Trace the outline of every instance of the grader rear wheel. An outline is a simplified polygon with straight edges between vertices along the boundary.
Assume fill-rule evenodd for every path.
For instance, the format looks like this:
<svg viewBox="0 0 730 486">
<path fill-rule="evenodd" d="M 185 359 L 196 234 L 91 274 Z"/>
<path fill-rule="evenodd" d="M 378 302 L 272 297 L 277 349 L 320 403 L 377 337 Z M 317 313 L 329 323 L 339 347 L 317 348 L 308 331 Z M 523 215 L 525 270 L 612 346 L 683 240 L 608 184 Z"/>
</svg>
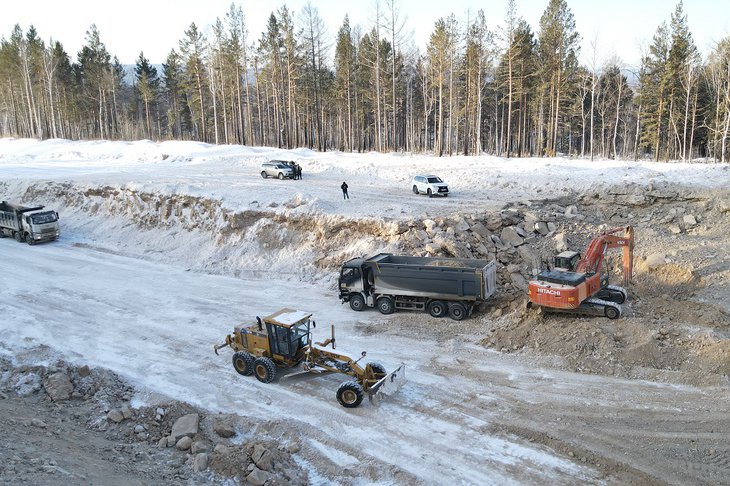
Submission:
<svg viewBox="0 0 730 486">
<path fill-rule="evenodd" d="M 350 408 L 355 408 L 360 405 L 364 397 L 364 391 L 361 385 L 354 381 L 349 381 L 341 384 L 337 391 L 337 400 L 343 407 Z"/>
<path fill-rule="evenodd" d="M 249 353 L 245 351 L 240 351 L 235 353 L 234 354 L 232 360 L 234 368 L 238 373 L 245 376 L 249 376 L 253 374 L 254 364 L 254 360 L 253 356 Z"/>
<path fill-rule="evenodd" d="M 270 358 L 264 357 L 255 358 L 253 367 L 255 376 L 260 382 L 265 383 L 271 383 L 275 379 L 276 375 L 276 368 L 274 362 Z"/>
</svg>

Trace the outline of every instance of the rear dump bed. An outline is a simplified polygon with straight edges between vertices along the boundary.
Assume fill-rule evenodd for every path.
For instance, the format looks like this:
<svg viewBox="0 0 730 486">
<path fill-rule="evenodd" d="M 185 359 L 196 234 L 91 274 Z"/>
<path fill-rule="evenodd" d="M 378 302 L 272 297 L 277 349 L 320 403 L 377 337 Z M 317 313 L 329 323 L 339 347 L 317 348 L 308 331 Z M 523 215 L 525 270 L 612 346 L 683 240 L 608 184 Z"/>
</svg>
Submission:
<svg viewBox="0 0 730 486">
<path fill-rule="evenodd" d="M 465 259 L 401 256 L 386 254 L 380 254 L 365 260 L 366 265 L 371 268 L 373 273 L 373 283 L 379 293 L 390 293 L 396 295 L 408 295 L 433 298 L 472 301 L 484 301 L 494 293 L 496 286 L 496 262 L 478 259 Z"/>
</svg>

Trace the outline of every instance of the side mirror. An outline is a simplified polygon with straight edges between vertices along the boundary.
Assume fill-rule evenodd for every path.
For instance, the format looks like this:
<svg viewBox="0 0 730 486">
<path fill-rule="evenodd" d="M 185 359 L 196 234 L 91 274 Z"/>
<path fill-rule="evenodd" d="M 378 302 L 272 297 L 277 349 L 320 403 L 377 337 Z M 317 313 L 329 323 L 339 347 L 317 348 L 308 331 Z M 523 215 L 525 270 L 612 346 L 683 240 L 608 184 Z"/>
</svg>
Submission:
<svg viewBox="0 0 730 486">
<path fill-rule="evenodd" d="M 362 351 L 361 356 L 364 357 L 366 356 L 366 351 Z"/>
<path fill-rule="evenodd" d="M 258 330 L 262 330 L 262 322 L 260 317 L 258 316 L 256 316 L 256 318 L 258 326 Z"/>
<path fill-rule="evenodd" d="M 312 321 L 312 327 L 315 328 L 316 328 L 316 322 L 314 321 Z"/>
</svg>

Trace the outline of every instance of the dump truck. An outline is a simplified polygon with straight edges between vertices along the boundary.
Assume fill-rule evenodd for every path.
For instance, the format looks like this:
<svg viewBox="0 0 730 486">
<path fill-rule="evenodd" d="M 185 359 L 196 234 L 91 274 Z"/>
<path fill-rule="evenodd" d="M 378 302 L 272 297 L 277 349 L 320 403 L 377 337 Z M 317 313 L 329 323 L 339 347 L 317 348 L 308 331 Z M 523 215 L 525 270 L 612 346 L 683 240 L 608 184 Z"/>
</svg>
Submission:
<svg viewBox="0 0 730 486">
<path fill-rule="evenodd" d="M 453 320 L 461 320 L 470 315 L 475 305 L 485 301 L 494 294 L 496 287 L 496 262 L 487 260 L 406 256 L 397 256 L 386 252 L 367 258 L 354 258 L 342 264 L 339 279 L 339 296 L 343 303 L 348 302 L 353 310 L 360 311 L 366 307 L 376 307 L 382 314 L 391 314 L 397 309 L 427 311 L 434 317 L 442 317 L 448 314 Z"/>
<path fill-rule="evenodd" d="M 227 335 L 223 343 L 214 346 L 215 353 L 226 346 L 233 349 L 232 361 L 235 371 L 244 376 L 254 375 L 261 383 L 271 383 L 277 377 L 277 369 L 290 369 L 302 365 L 303 371 L 283 377 L 288 378 L 302 374 L 313 374 L 338 373 L 347 375 L 353 378 L 342 383 L 336 393 L 337 400 L 343 407 L 354 408 L 360 405 L 366 394 L 372 403 L 384 395 L 389 395 L 397 391 L 405 381 L 405 365 L 401 365 L 388 374 L 381 362 L 371 362 L 363 365 L 359 363 L 366 355 L 364 350 L 357 359 L 336 351 L 334 324 L 331 328 L 331 337 L 320 343 L 312 343 L 312 328 L 317 327 L 310 312 L 284 308 L 262 319 L 257 316 L 256 321 L 236 325 L 232 334 Z"/>
<path fill-rule="evenodd" d="M 44 206 L 25 207 L 2 201 L 0 205 L 0 237 L 13 237 L 19 242 L 26 242 L 31 245 L 42 242 L 59 239 L 60 233 L 58 222 L 59 217 L 57 211 L 44 211 Z"/>
</svg>

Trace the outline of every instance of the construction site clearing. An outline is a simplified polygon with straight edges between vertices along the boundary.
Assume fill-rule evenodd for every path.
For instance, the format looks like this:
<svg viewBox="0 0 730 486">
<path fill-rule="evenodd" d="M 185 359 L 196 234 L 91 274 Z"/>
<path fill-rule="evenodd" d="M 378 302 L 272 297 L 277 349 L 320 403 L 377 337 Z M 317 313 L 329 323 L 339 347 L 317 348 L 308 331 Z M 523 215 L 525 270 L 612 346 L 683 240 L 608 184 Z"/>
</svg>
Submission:
<svg viewBox="0 0 730 486">
<path fill-rule="evenodd" d="M 356 190 L 365 180 L 348 173 L 353 205 L 323 215 L 329 183 L 343 178 L 324 163 L 303 160 L 313 192 L 283 197 L 275 186 L 259 202 L 230 205 L 208 194 L 155 190 L 120 182 L 106 172 L 60 181 L 37 180 L 17 167 L 0 185 L 4 200 L 30 207 L 43 205 L 57 212 L 62 236 L 57 241 L 33 247 L 5 238 L 0 266 L 6 295 L 0 306 L 5 319 L 0 329 L 0 432 L 8 440 L 0 455 L 0 476 L 11 483 L 174 484 L 432 484 L 547 483 L 574 484 L 726 484 L 730 467 L 730 380 L 730 194 L 726 188 L 686 184 L 691 177 L 665 176 L 668 180 L 565 190 L 573 182 L 554 178 L 556 186 L 534 198 L 516 194 L 488 200 L 483 205 L 445 169 L 438 169 L 450 183 L 449 199 L 398 198 L 398 188 L 380 180 L 407 214 L 392 211 L 381 195 L 366 196 Z M 415 308 L 354 307 L 340 299 L 343 264 L 384 254 L 443 260 L 480 260 L 482 276 L 491 276 L 488 262 L 494 262 L 494 292 L 481 293 L 463 319 L 440 317 L 444 309 L 419 300 Z M 290 326 L 316 319 L 308 334 L 284 338 L 290 358 L 267 384 L 270 368 L 264 362 L 257 377 L 247 376 L 249 361 L 237 332 L 259 333 L 259 315 L 262 335 L 267 322 Z M 619 316 L 564 314 L 531 299 L 531 285 L 558 285 L 621 307 Z M 337 401 L 338 388 L 361 379 L 363 392 L 405 363 L 408 378 L 396 392 L 372 403 L 353 389 Z M 600 297 L 578 289 L 597 254 L 603 257 Z M 254 156 L 242 169 L 241 180 L 261 180 Z M 707 165 L 674 170 L 704 170 L 708 181 L 719 181 L 726 172 Z M 182 178 L 193 184 L 189 166 L 175 165 L 170 188 Z M 613 237 L 632 242 L 631 278 L 626 282 L 624 245 Z M 394 218 L 352 215 L 352 207 L 389 214 Z M 619 250 L 589 251 L 597 239 Z M 131 171 L 123 176 L 142 181 L 149 173 Z M 286 203 L 271 207 L 265 197 L 278 197 Z M 273 350 L 268 333 L 258 349 Z"/>
</svg>

